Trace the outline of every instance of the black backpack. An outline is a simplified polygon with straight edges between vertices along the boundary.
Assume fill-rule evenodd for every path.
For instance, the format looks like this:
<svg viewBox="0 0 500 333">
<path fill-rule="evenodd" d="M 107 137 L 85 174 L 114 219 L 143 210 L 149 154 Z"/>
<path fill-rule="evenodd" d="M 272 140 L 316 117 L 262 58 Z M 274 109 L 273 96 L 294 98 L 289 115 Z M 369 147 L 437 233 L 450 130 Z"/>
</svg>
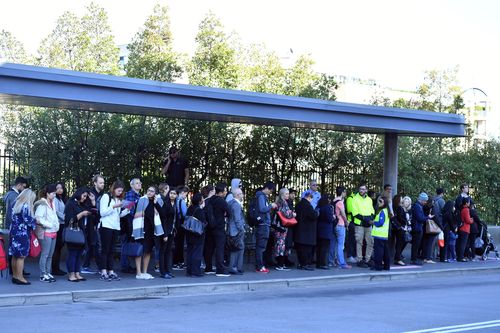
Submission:
<svg viewBox="0 0 500 333">
<path fill-rule="evenodd" d="M 333 208 L 333 227 L 335 228 L 337 226 L 338 222 L 338 218 L 335 212 L 336 210 L 336 204 L 340 201 L 342 200 L 334 200 L 332 204 Z"/>
<path fill-rule="evenodd" d="M 100 221 L 100 202 L 104 194 L 100 196 L 96 199 L 96 207 L 97 211 L 96 213 L 97 223 L 101 222 Z M 108 203 L 108 207 L 110 206 L 111 200 L 111 193 L 104 193 L 107 194 L 109 199 Z"/>
<path fill-rule="evenodd" d="M 259 198 L 255 197 L 250 201 L 247 212 L 247 224 L 252 227 L 258 226 L 260 224 L 261 218 L 259 215 L 258 208 L 258 199 Z"/>
<path fill-rule="evenodd" d="M 216 224 L 216 220 L 215 217 L 211 200 L 213 199 L 210 199 L 205 202 L 205 206 L 204 208 L 207 219 L 207 220 L 209 227 L 213 228 Z"/>
</svg>

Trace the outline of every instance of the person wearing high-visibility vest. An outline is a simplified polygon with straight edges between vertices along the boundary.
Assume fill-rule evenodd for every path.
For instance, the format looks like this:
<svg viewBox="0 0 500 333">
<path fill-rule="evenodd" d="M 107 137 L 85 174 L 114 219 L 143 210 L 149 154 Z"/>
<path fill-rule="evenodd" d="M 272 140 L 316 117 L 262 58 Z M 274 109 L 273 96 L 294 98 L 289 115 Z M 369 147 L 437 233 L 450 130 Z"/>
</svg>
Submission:
<svg viewBox="0 0 500 333">
<path fill-rule="evenodd" d="M 371 234 L 374 212 L 373 201 L 367 194 L 367 186 L 363 184 L 359 188 L 359 190 L 352 200 L 352 211 L 353 221 L 355 225 L 356 250 L 357 258 L 357 267 L 368 268 L 368 262 L 371 257 L 373 249 L 373 239 Z M 363 260 L 363 256 L 362 249 L 364 240 L 366 243 L 366 247 L 365 260 Z"/>
<path fill-rule="evenodd" d="M 382 196 L 377 199 L 377 209 L 371 234 L 372 234 L 374 241 L 374 265 L 370 269 L 378 271 L 385 270 L 390 270 L 390 262 L 388 241 L 390 224 L 390 217 L 388 207 L 388 202 L 387 198 Z"/>
</svg>

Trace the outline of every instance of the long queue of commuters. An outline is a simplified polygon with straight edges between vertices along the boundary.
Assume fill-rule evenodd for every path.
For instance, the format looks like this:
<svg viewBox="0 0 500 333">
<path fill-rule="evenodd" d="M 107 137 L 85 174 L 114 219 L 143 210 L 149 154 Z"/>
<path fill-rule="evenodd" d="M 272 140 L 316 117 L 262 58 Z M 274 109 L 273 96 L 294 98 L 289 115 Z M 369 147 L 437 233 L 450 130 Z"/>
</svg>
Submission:
<svg viewBox="0 0 500 333">
<path fill-rule="evenodd" d="M 82 274 L 97 273 L 102 281 L 120 281 L 119 275 L 115 270 L 114 255 L 116 244 L 120 244 L 120 272 L 134 274 L 137 279 L 151 280 L 157 272 L 160 278 L 172 279 L 175 271 L 185 270 L 187 276 L 198 278 L 211 273 L 221 277 L 244 274 L 245 236 L 250 226 L 255 234 L 255 272 L 269 273 L 268 267 L 274 266 L 276 270 L 285 271 L 295 268 L 306 271 L 331 268 L 350 269 L 352 264 L 375 270 L 390 270 L 391 258 L 397 266 L 431 264 L 438 260 L 444 262 L 476 260 L 477 239 L 483 226 L 476 212 L 466 184 L 461 185 L 461 192 L 454 201 L 444 201 L 445 190 L 439 188 L 433 198 L 422 192 L 414 203 L 409 196 L 392 196 L 392 187 L 387 184 L 380 195 L 370 192 L 364 183 L 348 196 L 345 187 L 337 187 L 334 195 L 318 192 L 318 182 L 312 181 L 297 199 L 297 190 L 280 188 L 274 201 L 269 199 L 276 190 L 272 182 L 265 183 L 249 200 L 248 209 L 244 209 L 244 195 L 241 179 L 232 179 L 230 194 L 225 184 L 210 185 L 193 194 L 186 185 L 189 177 L 188 164 L 179 157 L 177 149 L 172 147 L 162 170 L 167 177 L 165 184 L 149 185 L 141 196 L 142 184 L 139 178 L 130 180 L 130 190 L 126 192 L 124 183 L 116 180 L 106 192 L 104 176 L 93 176 L 90 187 L 79 188 L 68 199 L 64 183 L 50 184 L 39 191 L 38 196 L 28 187 L 26 179 L 19 177 L 4 198 L 6 206 L 6 224 L 10 233 L 8 252 L 13 284 L 29 285 L 23 263 L 27 256 L 39 256 L 40 282 L 56 282 L 55 276 L 67 276 L 67 281 L 78 282 L 87 280 Z M 67 249 L 66 270 L 61 269 L 61 252 L 65 244 Z M 411 243 L 411 258 L 407 261 L 402 252 Z M 294 264 L 291 253 L 294 249 L 298 263 Z M 91 270 L 93 260 L 99 271 Z M 34 252 L 35 247 L 41 247 L 41 253 Z"/>
<path fill-rule="evenodd" d="M 60 267 L 61 251 L 65 243 L 68 251 L 66 265 L 68 282 L 86 281 L 81 273 L 92 273 L 90 260 L 95 259 L 100 279 L 106 281 L 120 281 L 114 269 L 114 247 L 120 237 L 121 249 L 121 272 L 134 273 L 137 279 L 154 279 L 149 271 L 151 257 L 161 278 L 170 279 L 174 277 L 173 270 L 186 270 L 186 276 L 201 277 L 208 273 L 222 277 L 244 274 L 245 233 L 250 225 L 255 231 L 255 265 L 257 273 L 269 273 L 268 265 L 273 265 L 278 270 L 290 270 L 294 266 L 290 254 L 295 248 L 298 261 L 296 268 L 301 270 L 328 269 L 337 266 L 341 269 L 349 269 L 351 263 L 374 270 L 389 270 L 393 253 L 395 265 L 406 265 L 403 251 L 408 243 L 412 245 L 409 263 L 414 265 L 431 264 L 437 260 L 447 262 L 475 260 L 476 241 L 481 226 L 466 184 L 462 185 L 460 195 L 453 201 L 444 201 L 444 189 L 438 189 L 432 199 L 425 193 L 421 193 L 413 205 L 410 197 L 391 197 L 391 185 L 385 185 L 382 194 L 369 196 L 364 184 L 347 198 L 344 186 L 337 187 L 335 195 L 321 194 L 315 181 L 301 195 L 300 201 L 295 205 L 296 190 L 281 188 L 275 201 L 270 202 L 269 198 L 276 186 L 270 181 L 256 192 L 245 215 L 243 205 L 244 194 L 239 179 L 233 179 L 230 194 L 225 184 L 203 187 L 201 192 L 191 195 L 189 208 L 187 202 L 189 189 L 184 186 L 173 188 L 164 183 L 147 187 L 145 194 L 141 196 L 142 182 L 137 178 L 130 180 L 130 191 L 126 192 L 124 183 L 115 180 L 108 191 L 104 190 L 104 178 L 99 174 L 92 179 L 92 188 L 80 188 L 68 199 L 63 183 L 49 184 L 39 191 L 38 200 L 23 178 L 18 178 L 14 187 L 5 196 L 10 237 L 8 252 L 12 270 L 12 282 L 21 285 L 31 284 L 25 279 L 24 260 L 29 254 L 35 238 L 41 245 L 39 264 L 41 282 L 54 282 L 57 275 L 67 275 Z M 201 226 L 201 232 L 189 228 L 194 224 Z"/>
</svg>

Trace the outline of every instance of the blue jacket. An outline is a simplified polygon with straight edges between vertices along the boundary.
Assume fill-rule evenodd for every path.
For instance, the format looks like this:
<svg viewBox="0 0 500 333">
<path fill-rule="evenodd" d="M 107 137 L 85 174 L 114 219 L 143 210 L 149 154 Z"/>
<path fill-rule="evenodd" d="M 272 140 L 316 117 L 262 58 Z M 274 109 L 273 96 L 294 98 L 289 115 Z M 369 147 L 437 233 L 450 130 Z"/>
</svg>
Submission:
<svg viewBox="0 0 500 333">
<path fill-rule="evenodd" d="M 423 227 L 425 223 L 428 218 L 426 217 L 424 213 L 422 204 L 418 201 L 413 205 L 412 210 L 412 230 L 420 232 L 423 232 Z"/>
<path fill-rule="evenodd" d="M 326 239 L 330 240 L 334 239 L 334 229 L 333 224 L 334 220 L 333 215 L 333 207 L 330 205 L 326 205 L 319 208 L 319 213 L 317 231 L 317 235 L 319 239 Z"/>
<path fill-rule="evenodd" d="M 268 204 L 267 197 L 262 191 L 258 191 L 256 194 L 257 200 L 257 211 L 260 217 L 262 222 L 261 225 L 265 225 L 270 226 L 271 222 L 270 212 L 272 208 L 272 206 Z"/>
</svg>

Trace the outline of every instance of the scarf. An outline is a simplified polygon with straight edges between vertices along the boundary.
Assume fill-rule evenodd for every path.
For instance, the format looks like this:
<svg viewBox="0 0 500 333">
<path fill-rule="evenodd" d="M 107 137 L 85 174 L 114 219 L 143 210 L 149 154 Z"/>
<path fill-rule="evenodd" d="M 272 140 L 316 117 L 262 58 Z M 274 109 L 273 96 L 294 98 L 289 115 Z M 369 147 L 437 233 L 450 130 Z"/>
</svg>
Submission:
<svg viewBox="0 0 500 333">
<path fill-rule="evenodd" d="M 149 203 L 149 199 L 146 195 L 140 198 L 136 206 L 136 210 L 134 215 L 133 224 L 132 236 L 135 240 L 144 238 L 144 217 L 145 211 Z M 158 212 L 155 207 L 154 212 L 154 236 L 160 236 L 164 234 L 162 226 L 160 217 Z M 157 203 L 162 207 L 163 205 L 163 201 L 160 196 L 157 196 Z"/>
</svg>

